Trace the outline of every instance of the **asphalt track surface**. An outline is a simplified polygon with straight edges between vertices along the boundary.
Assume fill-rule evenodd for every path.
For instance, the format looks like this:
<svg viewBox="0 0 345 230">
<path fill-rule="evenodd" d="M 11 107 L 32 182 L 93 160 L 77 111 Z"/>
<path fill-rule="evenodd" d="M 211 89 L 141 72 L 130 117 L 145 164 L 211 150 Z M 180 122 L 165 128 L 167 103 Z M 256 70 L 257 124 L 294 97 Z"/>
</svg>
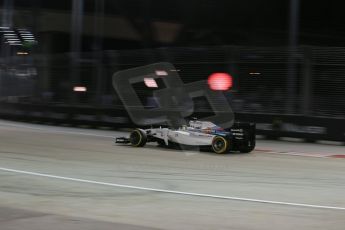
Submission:
<svg viewBox="0 0 345 230">
<path fill-rule="evenodd" d="M 241 154 L 237 153 L 221 155 L 203 152 L 170 150 L 151 145 L 141 148 L 113 144 L 113 137 L 125 134 L 120 132 L 57 127 L 4 121 L 0 121 L 0 230 L 81 229 L 85 230 L 98 229 L 241 229 L 247 230 L 256 229 L 345 229 L 345 160 L 338 157 L 345 155 L 344 147 L 340 146 L 283 142 L 258 141 L 257 150 L 250 154 Z"/>
</svg>

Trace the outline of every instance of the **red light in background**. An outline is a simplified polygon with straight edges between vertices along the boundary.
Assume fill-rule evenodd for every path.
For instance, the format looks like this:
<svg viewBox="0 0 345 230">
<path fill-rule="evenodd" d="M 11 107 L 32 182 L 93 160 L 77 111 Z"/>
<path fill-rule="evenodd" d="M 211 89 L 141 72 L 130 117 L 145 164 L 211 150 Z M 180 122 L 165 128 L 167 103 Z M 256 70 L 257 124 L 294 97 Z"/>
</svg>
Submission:
<svg viewBox="0 0 345 230">
<path fill-rule="evenodd" d="M 228 90 L 233 86 L 233 83 L 232 76 L 227 73 L 214 73 L 210 75 L 208 79 L 208 84 L 210 88 L 210 89 L 215 90 L 223 91 Z"/>
</svg>

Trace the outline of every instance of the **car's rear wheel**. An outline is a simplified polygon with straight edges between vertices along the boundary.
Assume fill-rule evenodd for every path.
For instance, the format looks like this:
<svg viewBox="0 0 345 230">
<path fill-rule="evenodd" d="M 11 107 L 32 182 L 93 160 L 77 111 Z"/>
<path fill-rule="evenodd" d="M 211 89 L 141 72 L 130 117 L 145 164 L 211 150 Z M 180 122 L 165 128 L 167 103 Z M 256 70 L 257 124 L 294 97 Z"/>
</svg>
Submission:
<svg viewBox="0 0 345 230">
<path fill-rule="evenodd" d="M 255 141 L 249 141 L 246 146 L 241 146 L 239 150 L 241 153 L 249 153 L 253 151 L 255 147 Z"/>
<path fill-rule="evenodd" d="M 140 129 L 136 129 L 132 131 L 130 135 L 130 142 L 133 147 L 142 147 L 146 144 L 147 140 L 147 136 L 145 132 L 146 131 L 144 131 Z"/>
<path fill-rule="evenodd" d="M 212 141 L 212 148 L 215 153 L 220 154 L 227 153 L 229 150 L 230 146 L 230 142 L 225 137 L 219 136 L 215 136 Z"/>
<path fill-rule="evenodd" d="M 239 151 L 242 153 L 249 153 L 253 151 L 256 145 L 255 134 L 252 134 L 248 132 L 245 132 L 244 135 L 246 140 L 247 140 L 244 144 L 239 147 Z"/>
</svg>

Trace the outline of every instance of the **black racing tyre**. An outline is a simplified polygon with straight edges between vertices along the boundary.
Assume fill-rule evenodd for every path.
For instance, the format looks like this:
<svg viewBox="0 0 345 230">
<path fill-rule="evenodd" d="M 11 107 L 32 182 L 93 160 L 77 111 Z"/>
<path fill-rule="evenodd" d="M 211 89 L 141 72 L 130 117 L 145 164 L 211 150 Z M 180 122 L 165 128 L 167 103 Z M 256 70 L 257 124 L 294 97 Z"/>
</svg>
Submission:
<svg viewBox="0 0 345 230">
<path fill-rule="evenodd" d="M 130 140 L 131 145 L 134 147 L 142 147 L 146 144 L 147 140 L 147 136 L 145 132 L 146 131 L 144 131 L 140 129 L 136 129 L 132 131 L 129 138 Z"/>
<path fill-rule="evenodd" d="M 230 144 L 229 140 L 222 136 L 215 136 L 212 141 L 212 149 L 215 153 L 220 154 L 226 153 L 228 152 L 230 148 Z"/>
<path fill-rule="evenodd" d="M 247 145 L 245 146 L 241 146 L 239 150 L 241 153 L 249 153 L 253 151 L 255 147 L 255 141 L 249 141 Z"/>
</svg>

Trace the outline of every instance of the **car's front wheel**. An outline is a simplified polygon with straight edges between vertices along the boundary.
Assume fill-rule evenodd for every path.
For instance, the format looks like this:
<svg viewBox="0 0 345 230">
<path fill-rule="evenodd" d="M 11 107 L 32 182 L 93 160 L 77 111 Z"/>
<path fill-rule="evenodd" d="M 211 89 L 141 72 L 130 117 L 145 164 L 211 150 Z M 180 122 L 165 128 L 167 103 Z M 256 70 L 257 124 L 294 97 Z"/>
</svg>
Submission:
<svg viewBox="0 0 345 230">
<path fill-rule="evenodd" d="M 147 136 L 145 132 L 146 131 L 144 131 L 140 129 L 136 129 L 132 131 L 130 135 L 130 142 L 132 146 L 137 147 L 142 147 L 146 144 L 147 140 Z"/>
</svg>

